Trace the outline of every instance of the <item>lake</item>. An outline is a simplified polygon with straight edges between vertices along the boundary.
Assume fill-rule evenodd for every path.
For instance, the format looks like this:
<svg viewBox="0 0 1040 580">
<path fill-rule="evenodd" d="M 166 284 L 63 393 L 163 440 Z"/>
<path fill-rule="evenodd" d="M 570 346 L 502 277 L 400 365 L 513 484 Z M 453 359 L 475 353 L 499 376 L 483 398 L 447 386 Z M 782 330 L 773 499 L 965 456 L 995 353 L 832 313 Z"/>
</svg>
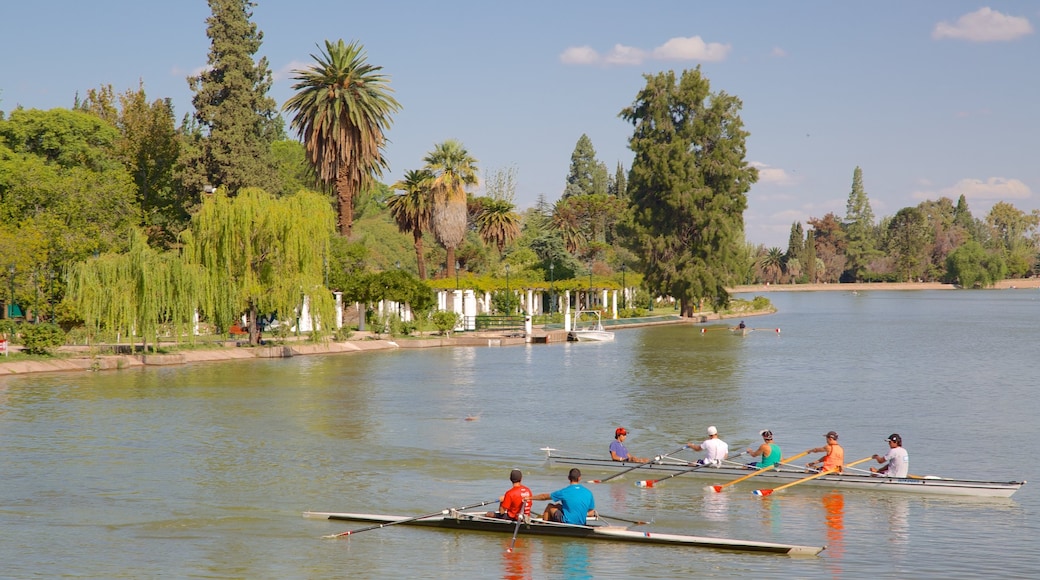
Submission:
<svg viewBox="0 0 1040 580">
<path fill-rule="evenodd" d="M 780 312 L 745 320 L 755 331 L 744 337 L 682 325 L 619 330 L 613 343 L 579 343 L 487 348 L 438 348 L 0 378 L 0 576 L 102 578 L 389 578 L 675 578 L 680 576 L 786 578 L 940 577 L 1032 577 L 1040 557 L 1040 497 L 1031 444 L 1039 439 L 1040 396 L 1035 386 L 1040 297 L 1038 290 L 767 293 Z M 759 442 L 758 431 L 770 428 L 788 456 L 823 444 L 826 431 L 837 430 L 849 461 L 887 451 L 886 436 L 901 433 L 913 473 L 982 479 L 1031 481 L 1011 499 L 962 499 L 798 486 L 766 498 L 753 496 L 754 478 L 718 494 L 704 490 L 710 479 L 677 477 L 653 489 L 636 488 L 639 471 L 592 486 L 600 512 L 654 522 L 640 530 L 827 546 L 819 558 L 804 558 L 521 536 L 509 554 L 510 537 L 394 526 L 334 541 L 320 537 L 364 525 L 303 519 L 304 510 L 373 512 L 414 516 L 497 497 L 507 489 L 509 469 L 518 467 L 535 494 L 564 487 L 568 467 L 546 465 L 541 447 L 554 447 L 561 454 L 606 456 L 616 426 L 629 429 L 628 447 L 635 455 L 652 456 L 704 438 L 707 425 L 715 425 L 733 450 Z M 591 470 L 585 480 L 610 475 Z"/>
</svg>

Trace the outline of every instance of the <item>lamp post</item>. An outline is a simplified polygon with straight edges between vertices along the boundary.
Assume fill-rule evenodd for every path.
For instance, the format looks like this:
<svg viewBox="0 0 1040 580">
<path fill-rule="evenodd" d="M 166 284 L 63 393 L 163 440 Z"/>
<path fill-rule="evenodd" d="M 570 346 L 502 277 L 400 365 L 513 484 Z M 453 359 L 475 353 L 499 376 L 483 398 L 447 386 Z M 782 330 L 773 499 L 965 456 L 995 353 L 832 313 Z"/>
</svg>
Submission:
<svg viewBox="0 0 1040 580">
<path fill-rule="evenodd" d="M 509 278 L 509 264 L 507 263 L 504 267 L 505 271 L 506 279 L 507 300 L 509 301 L 510 310 L 509 315 L 513 315 L 512 308 L 512 296 L 510 291 Z"/>
<path fill-rule="evenodd" d="M 456 291 L 458 292 L 460 288 L 459 275 L 459 271 L 461 267 L 459 262 L 457 260 L 455 264 L 456 284 Z"/>
<path fill-rule="evenodd" d="M 626 305 L 626 293 L 625 276 L 626 266 L 623 262 L 620 267 L 622 274 L 622 293 L 621 297 L 622 307 L 624 309 Z"/>
<path fill-rule="evenodd" d="M 554 263 L 550 263 L 549 267 L 550 271 L 550 315 L 554 314 L 555 306 L 554 283 Z"/>
<path fill-rule="evenodd" d="M 15 299 L 14 295 L 15 289 L 15 278 L 16 268 L 14 264 L 9 265 L 9 272 L 10 294 L 9 303 L 7 306 L 7 314 L 6 318 L 11 318 L 14 314 L 14 309 Z"/>
</svg>

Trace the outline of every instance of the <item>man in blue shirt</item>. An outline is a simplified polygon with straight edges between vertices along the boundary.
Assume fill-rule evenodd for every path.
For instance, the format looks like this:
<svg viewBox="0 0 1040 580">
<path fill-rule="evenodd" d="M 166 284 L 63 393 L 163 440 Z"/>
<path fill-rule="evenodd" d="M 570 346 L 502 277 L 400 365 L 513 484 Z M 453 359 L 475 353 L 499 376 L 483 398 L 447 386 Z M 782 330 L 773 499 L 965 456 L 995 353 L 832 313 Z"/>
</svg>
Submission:
<svg viewBox="0 0 1040 580">
<path fill-rule="evenodd" d="M 569 486 L 553 492 L 534 495 L 531 500 L 550 500 L 557 503 L 548 504 L 542 516 L 544 520 L 571 524 L 586 525 L 588 515 L 595 515 L 594 497 L 591 491 L 580 484 L 581 473 L 579 469 L 573 467 L 568 474 Z"/>
</svg>

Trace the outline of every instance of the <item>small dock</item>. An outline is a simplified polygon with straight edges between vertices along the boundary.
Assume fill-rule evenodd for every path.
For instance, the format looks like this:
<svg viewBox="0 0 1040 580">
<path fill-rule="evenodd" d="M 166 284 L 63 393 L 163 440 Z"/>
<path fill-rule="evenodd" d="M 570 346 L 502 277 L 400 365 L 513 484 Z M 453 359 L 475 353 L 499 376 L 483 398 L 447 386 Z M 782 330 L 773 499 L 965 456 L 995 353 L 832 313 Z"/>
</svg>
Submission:
<svg viewBox="0 0 1040 580">
<path fill-rule="evenodd" d="M 562 342 L 567 342 L 568 338 L 568 331 L 562 330 L 535 330 L 528 338 L 528 342 L 534 344 L 546 344 Z"/>
</svg>

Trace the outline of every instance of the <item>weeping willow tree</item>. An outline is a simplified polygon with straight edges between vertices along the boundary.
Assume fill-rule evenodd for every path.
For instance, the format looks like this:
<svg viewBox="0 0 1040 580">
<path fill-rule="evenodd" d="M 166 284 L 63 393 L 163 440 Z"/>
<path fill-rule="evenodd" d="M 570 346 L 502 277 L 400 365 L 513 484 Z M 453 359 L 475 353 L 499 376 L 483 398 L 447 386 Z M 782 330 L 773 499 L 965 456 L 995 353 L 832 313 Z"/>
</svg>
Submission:
<svg viewBox="0 0 1040 580">
<path fill-rule="evenodd" d="M 146 350 L 150 340 L 154 349 L 160 328 L 167 326 L 175 337 L 190 336 L 194 341 L 193 325 L 202 277 L 198 268 L 185 263 L 175 254 L 170 252 L 160 253 L 149 247 L 145 235 L 138 230 L 132 230 L 128 252 L 121 254 L 107 254 L 73 265 L 68 272 L 68 299 L 74 304 L 87 326 L 95 331 L 107 331 L 115 334 L 118 342 L 122 336 L 136 336 L 141 338 L 142 351 Z"/>
<path fill-rule="evenodd" d="M 324 265 L 335 224 L 335 216 L 327 199 L 314 192 L 302 191 L 294 195 L 277 199 L 258 188 L 244 188 L 232 199 L 221 190 L 205 200 L 184 235 L 184 258 L 187 265 L 200 267 L 203 273 L 200 289 L 200 310 L 205 317 L 222 329 L 226 329 L 245 312 L 248 320 L 250 344 L 259 343 L 259 329 L 256 322 L 260 314 L 276 314 L 283 320 L 299 317 L 306 296 L 312 325 L 317 336 L 326 336 L 334 316 L 334 299 L 323 283 Z"/>
</svg>

